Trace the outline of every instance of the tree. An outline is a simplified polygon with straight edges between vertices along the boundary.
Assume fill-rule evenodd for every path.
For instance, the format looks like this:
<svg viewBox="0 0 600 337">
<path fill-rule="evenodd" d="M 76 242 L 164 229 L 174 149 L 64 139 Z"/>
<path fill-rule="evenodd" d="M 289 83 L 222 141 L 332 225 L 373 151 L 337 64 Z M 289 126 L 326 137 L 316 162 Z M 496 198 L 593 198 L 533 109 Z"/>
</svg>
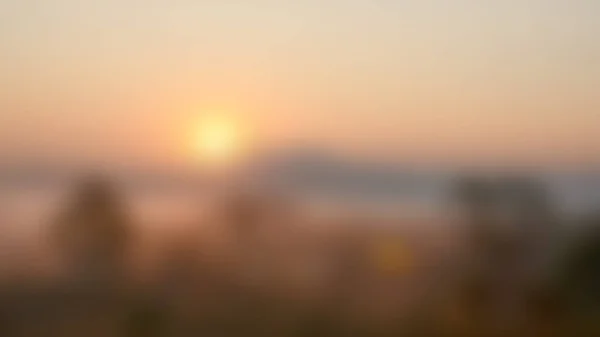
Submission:
<svg viewBox="0 0 600 337">
<path fill-rule="evenodd" d="M 123 205 L 114 187 L 106 178 L 96 175 L 90 175 L 82 180 L 75 189 L 74 196 L 58 219 L 56 226 L 56 242 L 68 270 L 76 279 L 97 282 L 111 282 L 116 281 L 122 276 L 125 258 L 131 237 L 129 222 Z"/>
</svg>

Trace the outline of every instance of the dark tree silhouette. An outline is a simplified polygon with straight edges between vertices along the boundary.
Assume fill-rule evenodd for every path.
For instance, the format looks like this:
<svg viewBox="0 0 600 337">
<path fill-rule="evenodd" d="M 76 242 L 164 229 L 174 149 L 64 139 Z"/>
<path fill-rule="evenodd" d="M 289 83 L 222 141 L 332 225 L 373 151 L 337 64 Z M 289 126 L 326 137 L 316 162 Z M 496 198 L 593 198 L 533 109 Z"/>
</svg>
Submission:
<svg viewBox="0 0 600 337">
<path fill-rule="evenodd" d="M 462 178 L 456 182 L 453 193 L 462 221 L 469 249 L 475 251 L 472 253 L 480 253 L 490 247 L 493 234 L 492 230 L 496 219 L 495 209 L 497 200 L 493 183 L 484 177 L 472 176 Z"/>
<path fill-rule="evenodd" d="M 56 240 L 61 254 L 71 275 L 81 280 L 105 282 L 117 281 L 123 275 L 125 259 L 131 236 L 129 224 L 124 207 L 114 187 L 107 179 L 101 176 L 93 175 L 82 180 L 75 189 L 73 198 L 59 218 L 55 228 Z"/>
<path fill-rule="evenodd" d="M 557 217 L 554 213 L 551 201 L 548 193 L 541 182 L 532 178 L 524 177 L 509 177 L 501 181 L 499 188 L 505 203 L 512 208 L 514 225 L 522 232 L 529 235 L 542 235 L 551 232 Z"/>
<path fill-rule="evenodd" d="M 529 300 L 543 293 L 543 299 L 538 300 L 540 306 L 552 312 L 551 303 L 555 300 L 551 294 L 545 293 L 556 236 L 555 216 L 549 196 L 541 182 L 529 176 L 508 175 L 489 179 L 471 177 L 459 181 L 456 187 L 456 194 L 466 226 L 467 242 L 469 249 L 470 259 L 475 261 L 467 271 L 463 300 L 469 308 L 477 321 L 485 320 L 491 329 L 523 329 L 532 313 L 528 309 L 533 307 Z"/>
<path fill-rule="evenodd" d="M 587 220 L 586 228 L 580 238 L 574 243 L 569 252 L 565 263 L 560 269 L 560 280 L 564 292 L 567 293 L 574 306 L 579 310 L 591 310 L 600 313 L 600 213 Z"/>
</svg>

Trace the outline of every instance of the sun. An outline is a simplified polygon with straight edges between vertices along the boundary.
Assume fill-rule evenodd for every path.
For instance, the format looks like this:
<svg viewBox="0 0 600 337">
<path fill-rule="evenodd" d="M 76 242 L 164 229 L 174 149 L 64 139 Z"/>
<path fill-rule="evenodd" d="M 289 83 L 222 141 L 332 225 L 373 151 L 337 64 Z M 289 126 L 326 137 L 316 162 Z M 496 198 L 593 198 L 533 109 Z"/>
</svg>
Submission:
<svg viewBox="0 0 600 337">
<path fill-rule="evenodd" d="M 201 161 L 211 164 L 222 164 L 229 163 L 238 158 L 242 153 L 244 145 L 244 133 L 241 126 L 240 121 L 232 116 L 219 113 L 210 113 L 201 118 L 196 127 L 194 145 L 196 153 Z"/>
</svg>

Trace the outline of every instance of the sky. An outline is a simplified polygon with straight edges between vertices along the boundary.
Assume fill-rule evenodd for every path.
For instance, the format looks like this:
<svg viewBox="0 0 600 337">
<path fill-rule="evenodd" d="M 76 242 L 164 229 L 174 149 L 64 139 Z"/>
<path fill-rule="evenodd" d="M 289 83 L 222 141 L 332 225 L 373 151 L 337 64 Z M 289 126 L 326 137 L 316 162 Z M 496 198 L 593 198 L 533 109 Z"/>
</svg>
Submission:
<svg viewBox="0 0 600 337">
<path fill-rule="evenodd" d="M 113 163 L 133 160 L 150 164 L 188 163 L 194 158 L 189 142 L 201 115 L 216 110 L 235 114 L 253 132 L 253 147 L 266 149 L 311 146 L 351 156 L 420 163 L 449 163 L 536 164 L 550 166 L 583 166 L 600 164 L 600 11 L 600 3 L 593 0 L 453 0 L 306 0 L 298 1 L 252 0 L 116 0 L 94 1 L 68 0 L 0 0 L 0 156 L 7 158 L 45 158 L 51 160 L 86 160 Z"/>
</svg>

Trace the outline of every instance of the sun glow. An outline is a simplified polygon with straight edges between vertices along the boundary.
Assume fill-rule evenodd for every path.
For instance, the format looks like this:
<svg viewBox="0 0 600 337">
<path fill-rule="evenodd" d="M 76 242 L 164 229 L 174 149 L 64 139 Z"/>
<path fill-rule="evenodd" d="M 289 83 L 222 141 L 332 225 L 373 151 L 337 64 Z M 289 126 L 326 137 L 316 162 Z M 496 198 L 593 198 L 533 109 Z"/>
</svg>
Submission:
<svg viewBox="0 0 600 337">
<path fill-rule="evenodd" d="M 239 120 L 229 115 L 215 113 L 211 113 L 204 116 L 196 126 L 194 146 L 199 159 L 210 164 L 222 164 L 229 163 L 237 159 L 242 155 L 245 139 L 243 130 Z"/>
</svg>

